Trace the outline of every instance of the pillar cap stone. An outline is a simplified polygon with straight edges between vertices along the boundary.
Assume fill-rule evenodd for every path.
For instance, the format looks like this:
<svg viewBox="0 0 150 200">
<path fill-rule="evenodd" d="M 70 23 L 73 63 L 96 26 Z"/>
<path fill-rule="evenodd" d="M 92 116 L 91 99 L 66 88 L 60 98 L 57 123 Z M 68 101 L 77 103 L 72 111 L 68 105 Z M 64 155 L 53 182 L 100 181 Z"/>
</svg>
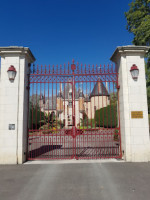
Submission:
<svg viewBox="0 0 150 200">
<path fill-rule="evenodd" d="M 124 53 L 124 54 L 127 53 L 140 53 L 144 55 L 150 50 L 150 47 L 146 46 L 139 46 L 133 45 L 130 45 L 126 46 L 118 46 L 111 57 L 110 60 L 114 62 L 117 60 L 118 56 L 119 56 Z"/>
<path fill-rule="evenodd" d="M 29 48 L 30 47 L 16 46 L 9 46 L 5 47 L 0 47 L 0 56 L 4 56 L 6 53 L 7 55 L 10 54 L 12 55 L 13 54 L 26 55 L 30 63 L 32 63 L 36 60 L 34 56 Z"/>
</svg>

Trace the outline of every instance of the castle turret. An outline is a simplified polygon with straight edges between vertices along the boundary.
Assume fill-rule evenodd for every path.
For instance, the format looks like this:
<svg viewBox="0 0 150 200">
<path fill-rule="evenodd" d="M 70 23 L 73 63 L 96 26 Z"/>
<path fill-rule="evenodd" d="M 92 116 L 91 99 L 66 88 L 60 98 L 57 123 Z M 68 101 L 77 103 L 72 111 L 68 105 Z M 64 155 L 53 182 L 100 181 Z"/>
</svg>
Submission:
<svg viewBox="0 0 150 200">
<path fill-rule="evenodd" d="M 57 109 L 58 113 L 62 113 L 63 111 L 63 97 L 62 92 L 59 92 L 57 96 Z"/>
<path fill-rule="evenodd" d="M 80 91 L 79 94 L 79 112 L 82 113 L 85 111 L 84 102 L 84 95 L 82 91 Z"/>
</svg>

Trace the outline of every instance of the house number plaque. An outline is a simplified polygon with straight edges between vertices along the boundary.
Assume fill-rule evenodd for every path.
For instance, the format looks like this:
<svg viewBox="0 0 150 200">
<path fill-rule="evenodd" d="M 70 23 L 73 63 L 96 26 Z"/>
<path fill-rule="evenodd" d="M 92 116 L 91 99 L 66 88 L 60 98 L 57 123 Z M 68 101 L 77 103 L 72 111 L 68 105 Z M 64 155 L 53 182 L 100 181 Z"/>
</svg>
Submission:
<svg viewBox="0 0 150 200">
<path fill-rule="evenodd" d="M 131 111 L 131 118 L 143 118 L 143 111 Z"/>
</svg>

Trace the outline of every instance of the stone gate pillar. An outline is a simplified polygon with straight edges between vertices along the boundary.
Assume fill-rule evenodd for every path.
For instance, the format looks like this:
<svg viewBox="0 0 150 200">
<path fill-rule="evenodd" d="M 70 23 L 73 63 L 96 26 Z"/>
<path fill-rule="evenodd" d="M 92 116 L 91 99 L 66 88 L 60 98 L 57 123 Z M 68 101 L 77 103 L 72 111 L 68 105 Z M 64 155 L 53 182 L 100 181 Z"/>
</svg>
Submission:
<svg viewBox="0 0 150 200">
<path fill-rule="evenodd" d="M 31 52 L 29 48 L 25 47 L 0 47 L 1 64 L 0 75 L 0 164 L 19 164 L 23 163 L 26 159 L 27 147 L 27 131 L 28 109 L 28 89 L 27 91 L 28 82 L 29 64 L 35 61 L 35 59 Z M 16 76 L 14 81 L 9 80 L 7 71 L 11 64 L 16 70 Z"/>
<path fill-rule="evenodd" d="M 115 62 L 117 69 L 119 73 L 118 83 L 120 87 L 119 92 L 120 117 L 121 135 L 121 139 L 123 155 L 126 161 L 137 162 L 142 162 L 150 160 L 150 151 L 149 128 L 148 117 L 147 96 L 146 87 L 145 64 L 144 57 L 149 48 L 150 47 L 140 46 L 123 46 L 121 47 L 117 47 L 111 58 L 112 61 Z M 134 63 L 139 69 L 139 75 L 137 81 L 132 78 L 130 70 Z"/>
</svg>

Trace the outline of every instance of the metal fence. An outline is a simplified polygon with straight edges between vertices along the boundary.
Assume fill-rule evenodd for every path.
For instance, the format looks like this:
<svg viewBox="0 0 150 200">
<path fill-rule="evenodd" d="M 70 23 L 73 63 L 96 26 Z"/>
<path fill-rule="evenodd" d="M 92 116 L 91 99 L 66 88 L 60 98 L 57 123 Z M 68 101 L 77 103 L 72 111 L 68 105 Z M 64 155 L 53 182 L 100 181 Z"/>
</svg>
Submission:
<svg viewBox="0 0 150 200">
<path fill-rule="evenodd" d="M 73 60 L 72 64 L 56 66 L 30 66 L 29 84 L 30 88 L 29 93 L 29 120 L 28 127 L 29 125 L 28 142 L 28 160 L 41 159 L 88 159 L 111 158 L 121 158 L 121 144 L 120 129 L 119 106 L 119 102 L 118 93 L 119 89 L 118 82 L 118 74 L 114 65 L 109 65 L 105 66 L 75 64 Z"/>
</svg>

